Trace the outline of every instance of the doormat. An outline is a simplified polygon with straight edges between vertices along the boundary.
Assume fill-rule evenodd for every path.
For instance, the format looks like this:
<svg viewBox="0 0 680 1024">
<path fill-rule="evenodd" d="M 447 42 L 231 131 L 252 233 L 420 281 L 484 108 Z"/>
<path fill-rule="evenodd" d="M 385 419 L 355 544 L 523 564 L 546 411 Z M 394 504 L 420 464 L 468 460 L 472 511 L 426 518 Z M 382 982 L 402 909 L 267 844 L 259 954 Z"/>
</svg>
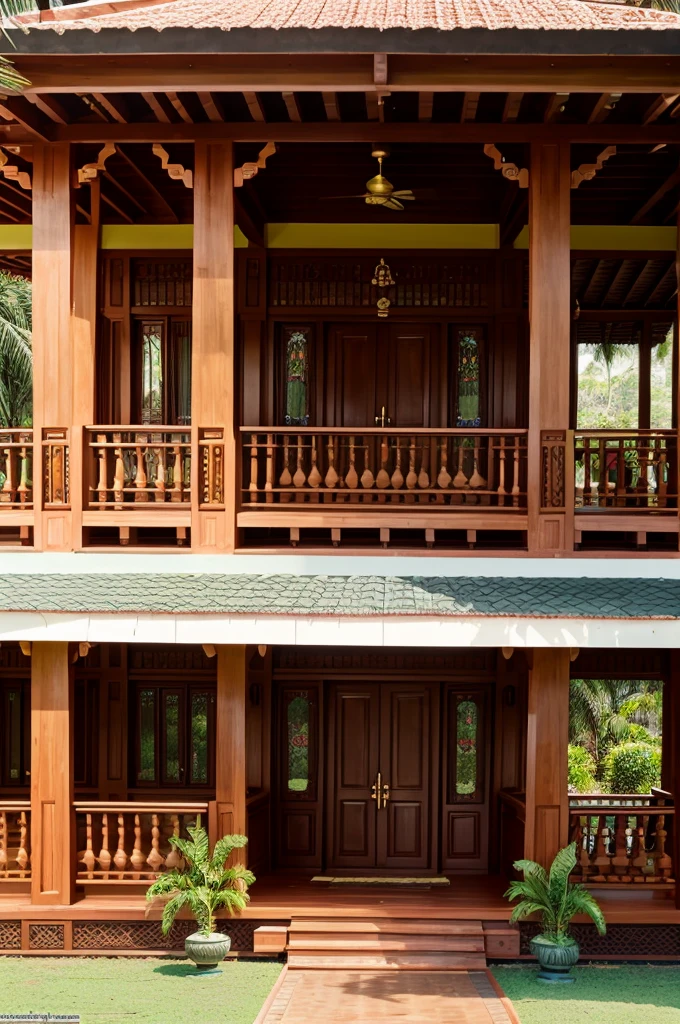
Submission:
<svg viewBox="0 0 680 1024">
<path fill-rule="evenodd" d="M 379 886 L 417 887 L 446 886 L 450 885 L 450 880 L 443 876 L 407 877 L 359 876 L 355 877 L 341 876 L 314 876 L 311 882 L 332 885 Z"/>
</svg>

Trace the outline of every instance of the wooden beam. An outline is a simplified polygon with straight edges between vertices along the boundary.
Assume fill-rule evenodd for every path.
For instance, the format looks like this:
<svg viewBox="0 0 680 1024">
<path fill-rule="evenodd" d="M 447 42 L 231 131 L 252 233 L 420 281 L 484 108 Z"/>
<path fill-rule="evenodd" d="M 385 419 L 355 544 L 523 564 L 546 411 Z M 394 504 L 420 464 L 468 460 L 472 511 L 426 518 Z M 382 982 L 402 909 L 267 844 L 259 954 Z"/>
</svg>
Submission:
<svg viewBox="0 0 680 1024">
<path fill-rule="evenodd" d="M 559 92 L 550 95 L 544 114 L 544 123 L 550 123 L 556 120 L 564 110 L 569 99 L 569 93 L 563 92 Z"/>
<path fill-rule="evenodd" d="M 367 119 L 370 121 L 378 121 L 382 119 L 380 115 L 384 114 L 384 109 L 377 92 L 369 91 L 364 94 L 366 103 Z M 339 117 L 336 103 L 335 111 L 337 121 Z M 336 102 L 335 94 L 331 94 L 334 98 L 334 102 Z M 327 112 L 328 115 L 328 107 Z"/>
<path fill-rule="evenodd" d="M 529 675 L 526 768 L 526 812 L 524 857 L 537 861 L 547 868 L 558 850 L 567 845 L 569 838 L 569 807 L 567 777 L 567 752 L 569 737 L 569 696 L 570 674 L 569 650 L 565 648 L 534 648 L 531 652 Z"/>
<path fill-rule="evenodd" d="M 655 122 L 669 107 L 673 106 L 680 97 L 677 92 L 672 94 L 662 94 L 656 98 L 648 108 L 643 116 L 642 121 L 643 124 L 649 124 Z"/>
<path fill-rule="evenodd" d="M 217 684 L 215 754 L 215 801 L 211 808 L 210 832 L 213 843 L 225 834 L 247 834 L 246 785 L 246 645 L 217 645 Z M 245 849 L 235 851 L 231 863 L 247 863 L 247 853 Z"/>
<path fill-rule="evenodd" d="M 46 94 L 34 94 L 27 96 L 27 99 L 52 121 L 59 124 L 68 124 L 70 120 L 63 105 L 57 97 Z"/>
<path fill-rule="evenodd" d="M 74 769 L 73 746 L 73 680 L 68 655 L 68 644 L 64 642 L 34 642 L 32 646 L 31 673 L 31 904 L 67 906 L 74 902 L 75 854 L 74 818 L 72 809 Z"/>
<path fill-rule="evenodd" d="M 108 195 L 101 191 L 101 201 L 111 208 L 123 218 L 126 222 L 130 224 L 134 223 L 134 218 L 126 211 L 121 207 Z"/>
<path fill-rule="evenodd" d="M 549 495 L 544 499 L 548 485 L 545 477 L 552 466 L 554 450 L 559 454 L 560 443 L 566 446 L 569 426 L 571 305 L 570 300 L 570 150 L 568 145 L 533 143 L 531 150 L 531 173 L 529 187 L 529 317 L 530 329 L 528 478 L 529 551 L 558 555 L 573 550 L 573 481 L 569 475 L 572 463 L 566 450 L 561 478 L 553 478 Z"/>
<path fill-rule="evenodd" d="M 480 98 L 480 92 L 466 92 L 463 98 L 463 102 L 460 119 L 460 123 L 474 122 L 476 118 L 477 110 Z"/>
<path fill-rule="evenodd" d="M 604 121 L 609 115 L 621 98 L 621 93 L 604 92 L 600 94 L 588 118 L 588 124 L 595 124 Z"/>
<path fill-rule="evenodd" d="M 205 112 L 208 117 L 209 121 L 215 123 L 224 121 L 212 93 L 208 92 L 202 92 L 197 94 Z"/>
<path fill-rule="evenodd" d="M 0 116 L 9 121 L 15 120 L 35 138 L 43 142 L 54 138 L 54 122 L 48 118 L 23 96 L 5 97 L 0 102 Z"/>
<path fill-rule="evenodd" d="M 512 123 L 516 121 L 519 115 L 521 104 L 525 93 L 512 92 L 507 94 L 502 115 L 502 121 L 505 123 Z"/>
<path fill-rule="evenodd" d="M 171 119 L 158 98 L 153 92 L 141 92 L 142 97 L 150 108 L 160 123 L 171 124 Z"/>
<path fill-rule="evenodd" d="M 430 92 L 419 92 L 418 109 L 418 120 L 422 122 L 424 121 L 428 122 L 432 120 L 434 93 Z"/>
<path fill-rule="evenodd" d="M 103 173 L 103 177 L 117 189 L 134 205 L 135 205 L 142 214 L 147 214 L 148 210 L 138 199 L 138 198 L 128 191 L 110 172 L 105 170 Z"/>
<path fill-rule="evenodd" d="M 283 92 L 282 96 L 291 122 L 301 122 L 302 118 L 300 112 L 295 96 L 295 93 L 291 92 Z"/>
<path fill-rule="evenodd" d="M 322 96 L 327 119 L 330 122 L 336 122 L 340 120 L 337 98 L 336 94 L 333 92 L 323 92 Z"/>
<path fill-rule="evenodd" d="M 680 184 L 680 166 L 660 185 L 649 199 L 638 210 L 631 219 L 630 224 L 633 225 L 640 224 L 651 211 L 669 192 Z"/>
<path fill-rule="evenodd" d="M 373 81 L 376 86 L 387 86 L 388 82 L 388 57 L 387 53 L 375 53 L 373 59 Z"/>
<path fill-rule="evenodd" d="M 125 124 L 129 119 L 124 103 L 124 98 L 118 95 L 108 96 L 101 93 L 94 93 L 93 98 L 96 102 L 111 118 L 115 122 Z"/>
<path fill-rule="evenodd" d="M 680 144 L 680 122 L 643 126 L 612 124 L 599 125 L 503 123 L 491 125 L 479 122 L 451 124 L 420 122 L 390 122 L 381 126 L 365 122 L 341 122 L 333 94 L 325 93 L 324 100 L 328 122 L 307 122 L 303 123 L 225 122 L 220 124 L 146 123 L 126 124 L 87 123 L 51 126 L 55 140 L 77 142 L 186 142 L 216 139 L 237 142 L 254 142 L 272 139 L 282 142 L 383 142 L 426 144 L 448 142 L 460 144 L 479 144 L 488 141 L 490 131 L 497 143 L 560 142 L 598 144 L 630 144 L 651 146 L 658 143 Z"/>
<path fill-rule="evenodd" d="M 42 465 L 42 434 L 45 429 L 67 429 L 72 425 L 73 373 L 71 327 L 71 156 L 69 144 L 35 144 L 33 150 L 33 227 L 32 264 L 34 399 L 33 423 L 35 444 L 34 465 Z M 36 516 L 35 539 L 38 550 L 71 550 L 71 513 L 69 507 L 40 510 Z"/>
<path fill-rule="evenodd" d="M 170 205 L 162 194 L 138 166 L 121 147 L 117 145 L 116 150 L 119 156 L 126 161 L 129 166 L 134 170 L 147 187 L 156 197 L 160 201 L 170 218 L 174 223 L 178 223 L 178 218 L 176 212 Z"/>
<path fill-rule="evenodd" d="M 235 430 L 236 390 L 234 340 L 234 261 L 233 238 L 234 225 L 233 150 L 230 143 L 199 142 L 195 149 L 194 176 L 194 232 L 193 263 L 194 275 L 192 345 L 192 417 L 201 427 L 222 430 L 224 439 L 224 492 L 227 504 L 226 510 L 198 509 L 198 495 L 192 492 L 192 549 L 200 551 L 233 551 L 236 543 L 237 441 Z"/>
<path fill-rule="evenodd" d="M 193 119 L 184 105 L 177 92 L 168 92 L 167 95 L 169 101 L 180 116 L 181 120 L 189 124 L 193 124 Z"/>
<path fill-rule="evenodd" d="M 256 122 L 266 122 L 266 117 L 263 108 L 255 91 L 250 91 L 242 93 L 246 102 L 252 118 Z"/>
</svg>

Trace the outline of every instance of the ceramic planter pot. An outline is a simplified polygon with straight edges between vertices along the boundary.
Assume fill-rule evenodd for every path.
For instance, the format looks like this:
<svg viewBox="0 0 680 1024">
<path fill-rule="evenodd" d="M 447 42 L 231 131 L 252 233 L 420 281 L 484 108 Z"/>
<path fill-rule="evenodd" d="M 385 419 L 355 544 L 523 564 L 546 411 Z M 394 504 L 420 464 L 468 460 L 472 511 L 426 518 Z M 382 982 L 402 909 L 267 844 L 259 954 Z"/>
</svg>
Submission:
<svg viewBox="0 0 680 1024">
<path fill-rule="evenodd" d="M 579 946 L 574 940 L 570 940 L 565 944 L 557 944 L 546 936 L 538 935 L 531 940 L 530 946 L 532 953 L 536 956 L 541 969 L 538 975 L 539 980 L 552 983 L 559 982 L 573 982 L 574 978 L 570 974 L 571 969 L 577 962 L 579 958 Z"/>
<path fill-rule="evenodd" d="M 231 943 L 230 937 L 221 933 L 212 933 L 207 936 L 198 931 L 185 938 L 185 951 L 188 957 L 195 963 L 198 970 L 203 971 L 214 970 L 219 963 L 223 961 L 230 949 Z"/>
</svg>

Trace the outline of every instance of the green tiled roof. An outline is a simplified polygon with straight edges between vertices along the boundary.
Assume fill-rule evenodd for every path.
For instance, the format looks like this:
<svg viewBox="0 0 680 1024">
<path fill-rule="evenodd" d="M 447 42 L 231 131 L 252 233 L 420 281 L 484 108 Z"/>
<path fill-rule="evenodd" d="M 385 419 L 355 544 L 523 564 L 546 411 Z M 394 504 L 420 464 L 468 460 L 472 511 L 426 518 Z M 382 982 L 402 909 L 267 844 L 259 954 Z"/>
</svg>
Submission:
<svg viewBox="0 0 680 1024">
<path fill-rule="evenodd" d="M 238 615 L 359 616 L 429 615 L 438 617 L 483 616 L 680 619 L 680 581 L 637 579 L 376 576 L 284 575 L 235 575 L 198 573 L 194 574 L 43 574 L 7 575 L 0 579 L 0 611 L 59 613 L 204 614 Z"/>
</svg>

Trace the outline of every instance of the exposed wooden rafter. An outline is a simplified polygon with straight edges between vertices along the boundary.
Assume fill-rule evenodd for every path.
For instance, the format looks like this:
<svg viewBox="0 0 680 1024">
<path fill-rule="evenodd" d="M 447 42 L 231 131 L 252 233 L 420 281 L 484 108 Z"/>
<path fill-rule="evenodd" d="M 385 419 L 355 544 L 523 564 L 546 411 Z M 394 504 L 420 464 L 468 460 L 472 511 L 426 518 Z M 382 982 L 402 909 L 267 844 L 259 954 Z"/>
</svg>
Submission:
<svg viewBox="0 0 680 1024">
<path fill-rule="evenodd" d="M 118 123 L 124 124 L 129 120 L 124 103 L 124 97 L 117 95 L 107 96 L 100 93 L 94 93 L 93 98 L 100 107 L 110 116 L 112 120 Z"/>
<path fill-rule="evenodd" d="M 337 97 L 335 92 L 323 92 L 322 96 L 327 120 L 335 122 L 340 120 Z"/>
<path fill-rule="evenodd" d="M 667 194 L 671 190 L 680 185 L 680 166 L 661 184 L 647 201 L 639 208 L 630 221 L 631 226 L 641 223 L 651 211 Z"/>
<path fill-rule="evenodd" d="M 295 122 L 301 122 L 302 120 L 301 114 L 297 102 L 296 97 L 294 92 L 283 92 L 282 95 L 288 114 L 290 121 Z"/>
<path fill-rule="evenodd" d="M 267 159 L 275 153 L 277 148 L 275 142 L 268 142 L 260 152 L 257 161 L 244 163 L 241 167 L 234 169 L 234 187 L 241 187 L 245 181 L 249 180 L 256 176 L 260 169 L 264 169 L 266 166 Z"/>
<path fill-rule="evenodd" d="M 115 153 L 116 149 L 115 144 L 108 142 L 102 147 L 99 153 L 96 162 L 90 162 L 77 169 L 75 177 L 75 183 L 76 187 L 80 187 L 80 185 L 92 181 L 97 178 L 99 172 L 104 170 L 106 160 Z"/>
<path fill-rule="evenodd" d="M 501 171 L 503 177 L 511 181 L 517 182 L 520 188 L 527 188 L 529 183 L 529 170 L 526 168 L 519 168 L 516 163 L 508 162 L 507 163 L 495 144 L 488 143 L 484 145 L 484 154 L 494 161 L 494 169 Z"/>
<path fill-rule="evenodd" d="M 556 120 L 564 110 L 569 99 L 570 94 L 565 92 L 559 92 L 550 95 L 544 114 L 544 123 L 549 123 Z"/>
<path fill-rule="evenodd" d="M 174 223 L 177 223 L 179 219 L 176 212 L 163 195 L 149 179 L 139 167 L 121 147 L 120 145 L 116 145 L 116 152 L 128 165 L 144 183 L 149 190 L 154 194 L 166 212 L 169 220 Z M 110 205 L 112 205 L 111 201 L 109 200 Z"/>
<path fill-rule="evenodd" d="M 654 122 L 667 110 L 675 104 L 678 99 L 680 99 L 680 94 L 674 93 L 672 94 L 662 94 L 655 99 L 646 111 L 642 119 L 642 124 L 649 124 Z"/>
<path fill-rule="evenodd" d="M 571 179 L 571 185 L 572 189 L 578 188 L 582 181 L 593 179 L 599 170 L 601 170 L 605 162 L 617 153 L 617 147 L 613 145 L 607 147 L 600 152 L 594 163 L 586 163 L 582 164 L 572 172 Z"/>
<path fill-rule="evenodd" d="M 520 109 L 524 94 L 525 93 L 508 93 L 504 105 L 502 116 L 503 123 L 512 123 L 516 121 L 519 115 Z"/>
<path fill-rule="evenodd" d="M 189 189 L 193 188 L 193 174 L 192 170 L 178 163 L 170 163 L 168 151 L 160 143 L 154 143 L 152 147 L 153 152 L 161 161 L 162 168 L 167 172 L 169 177 L 173 180 L 179 180 Z"/>
<path fill-rule="evenodd" d="M 604 121 L 609 115 L 621 98 L 622 93 L 614 93 L 606 92 L 600 94 L 587 119 L 588 124 L 595 124 Z"/>
<path fill-rule="evenodd" d="M 141 95 L 153 112 L 159 122 L 168 124 L 172 123 L 169 114 L 167 113 L 160 100 L 154 93 L 146 92 L 142 92 Z"/>
<path fill-rule="evenodd" d="M 211 122 L 219 122 L 223 121 L 222 115 L 215 99 L 211 92 L 200 92 L 197 95 L 200 102 L 206 114 Z"/>
<path fill-rule="evenodd" d="M 66 110 L 58 97 L 47 94 L 34 94 L 26 97 L 32 103 L 53 122 L 59 124 L 69 124 L 69 119 Z"/>
<path fill-rule="evenodd" d="M 170 102 L 179 115 L 182 121 L 189 124 L 193 123 L 193 119 L 187 110 L 184 104 L 176 92 L 169 92 L 167 95 Z"/>
<path fill-rule="evenodd" d="M 430 92 L 420 92 L 418 99 L 418 121 L 432 121 L 434 93 Z"/>
<path fill-rule="evenodd" d="M 260 122 L 265 122 L 266 118 L 265 113 L 258 96 L 256 92 L 243 92 L 244 97 L 253 121 Z"/>
<path fill-rule="evenodd" d="M 9 121 L 16 121 L 34 137 L 41 141 L 49 141 L 53 140 L 56 124 L 47 117 L 23 96 L 1 96 L 0 101 L 0 116 Z"/>
<path fill-rule="evenodd" d="M 480 92 L 466 92 L 463 98 L 463 102 L 460 119 L 460 123 L 475 122 L 480 96 Z"/>
</svg>

